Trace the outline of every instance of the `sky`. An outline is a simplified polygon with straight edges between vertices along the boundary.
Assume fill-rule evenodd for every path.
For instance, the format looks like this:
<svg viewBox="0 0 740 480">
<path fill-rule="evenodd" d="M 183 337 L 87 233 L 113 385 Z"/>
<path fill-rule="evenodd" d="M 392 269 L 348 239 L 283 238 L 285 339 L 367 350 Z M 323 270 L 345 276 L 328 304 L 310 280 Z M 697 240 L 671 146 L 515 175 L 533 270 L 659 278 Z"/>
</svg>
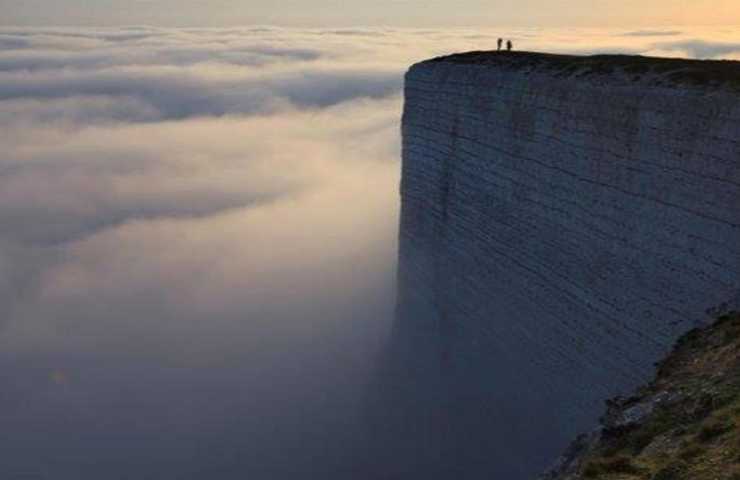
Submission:
<svg viewBox="0 0 740 480">
<path fill-rule="evenodd" d="M 0 432 L 0 477 L 65 480 L 110 479 L 242 479 L 345 478 L 362 465 L 369 478 L 379 478 L 362 455 L 365 399 L 373 384 L 391 326 L 394 305 L 403 72 L 413 62 L 440 54 L 492 47 L 499 36 L 511 37 L 518 48 L 577 53 L 607 52 L 740 59 L 740 34 L 725 26 L 670 26 L 572 27 L 427 28 L 316 26 L 324 11 L 338 11 L 336 24 L 359 23 L 362 11 L 381 11 L 383 2 L 341 8 L 327 2 L 228 2 L 137 2 L 101 1 L 78 3 L 67 1 L 0 1 L 0 110 Z M 423 2 L 436 22 L 453 6 L 474 12 L 474 2 Z M 258 24 L 302 18 L 312 26 L 212 26 L 218 22 L 247 24 L 246 9 Z M 399 0 L 385 4 L 389 13 L 417 11 L 419 3 Z M 537 5 L 518 1 L 514 14 Z M 202 27 L 167 27 L 170 23 L 211 25 Z M 593 15 L 595 2 L 583 14 Z"/>
<path fill-rule="evenodd" d="M 11 25 L 99 25 L 224 26 L 264 24 L 307 27 L 375 25 L 415 27 L 428 26 L 484 26 L 488 27 L 515 26 L 538 27 L 589 26 L 613 27 L 683 25 L 737 25 L 740 17 L 740 4 L 734 0 L 523 0 L 515 2 L 499 0 L 205 0 L 0 0 L 1 23 Z"/>
</svg>

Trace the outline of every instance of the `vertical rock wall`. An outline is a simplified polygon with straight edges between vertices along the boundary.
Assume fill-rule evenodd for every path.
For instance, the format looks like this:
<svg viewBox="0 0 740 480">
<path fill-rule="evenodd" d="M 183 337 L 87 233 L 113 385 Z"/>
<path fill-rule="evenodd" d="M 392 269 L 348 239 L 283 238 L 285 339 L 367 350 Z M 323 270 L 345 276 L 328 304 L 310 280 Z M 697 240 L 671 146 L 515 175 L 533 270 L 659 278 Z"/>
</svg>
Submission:
<svg viewBox="0 0 740 480">
<path fill-rule="evenodd" d="M 729 309 L 740 304 L 740 95 L 730 90 L 636 82 L 617 74 L 584 77 L 541 68 L 531 71 L 504 65 L 482 65 L 440 60 L 417 64 L 407 73 L 403 125 L 403 159 L 398 314 L 392 348 L 398 374 L 396 389 L 405 406 L 406 458 L 417 458 L 407 469 L 447 478 L 516 480 L 535 477 L 575 435 L 593 426 L 606 398 L 627 392 L 653 375 L 653 363 L 661 358 L 680 334 L 707 318 L 706 310 L 721 305 Z"/>
</svg>

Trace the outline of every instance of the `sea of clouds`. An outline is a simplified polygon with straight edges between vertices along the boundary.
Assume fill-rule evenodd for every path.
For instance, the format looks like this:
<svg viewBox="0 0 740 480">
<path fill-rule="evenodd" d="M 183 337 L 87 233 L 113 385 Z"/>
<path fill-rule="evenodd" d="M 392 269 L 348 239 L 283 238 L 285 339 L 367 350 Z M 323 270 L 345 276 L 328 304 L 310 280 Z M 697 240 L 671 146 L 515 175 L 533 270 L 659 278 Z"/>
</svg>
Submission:
<svg viewBox="0 0 740 480">
<path fill-rule="evenodd" d="M 402 74 L 411 63 L 432 56 L 464 50 L 492 48 L 498 35 L 513 39 L 519 48 L 581 53 L 609 51 L 709 58 L 740 58 L 740 36 L 733 29 L 706 31 L 646 30 L 425 30 L 366 28 L 330 30 L 259 27 L 212 29 L 168 29 L 143 26 L 99 29 L 0 27 L 0 433 L 0 477 L 7 479 L 209 479 L 378 478 L 383 469 L 363 452 L 363 405 L 392 320 L 397 225 Z"/>
</svg>

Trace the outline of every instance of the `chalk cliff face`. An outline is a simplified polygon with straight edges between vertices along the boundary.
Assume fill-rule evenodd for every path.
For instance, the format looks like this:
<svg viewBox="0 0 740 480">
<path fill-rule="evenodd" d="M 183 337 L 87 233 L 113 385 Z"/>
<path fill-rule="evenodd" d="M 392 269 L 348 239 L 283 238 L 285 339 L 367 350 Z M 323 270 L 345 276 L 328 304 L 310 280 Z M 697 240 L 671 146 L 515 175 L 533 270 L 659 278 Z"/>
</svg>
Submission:
<svg viewBox="0 0 740 480">
<path fill-rule="evenodd" d="M 403 405 L 407 455 L 418 463 L 404 468 L 448 478 L 517 480 L 532 478 L 549 464 L 576 435 L 594 425 L 606 399 L 627 392 L 651 377 L 656 363 L 680 335 L 708 318 L 708 308 L 740 308 L 740 93 L 727 83 L 737 65 L 686 63 L 616 57 L 552 57 L 526 54 L 464 54 L 416 64 L 407 73 L 403 125 L 403 159 L 398 311 L 393 340 L 393 359 L 401 374 L 395 388 Z"/>
</svg>

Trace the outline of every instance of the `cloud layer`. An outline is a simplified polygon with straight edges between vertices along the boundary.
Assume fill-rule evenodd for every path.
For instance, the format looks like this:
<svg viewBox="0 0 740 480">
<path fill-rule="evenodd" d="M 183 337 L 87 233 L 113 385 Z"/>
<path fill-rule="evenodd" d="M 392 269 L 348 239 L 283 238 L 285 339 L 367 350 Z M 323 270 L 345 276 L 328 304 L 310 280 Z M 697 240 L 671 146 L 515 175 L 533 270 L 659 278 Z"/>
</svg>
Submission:
<svg viewBox="0 0 740 480">
<path fill-rule="evenodd" d="M 270 27 L 219 29 L 171 29 L 139 27 L 109 29 L 5 28 L 0 28 L 0 380 L 0 428 L 4 436 L 0 478 L 31 476 L 58 480 L 98 478 L 217 479 L 358 478 L 358 464 L 370 478 L 380 478 L 356 455 L 362 438 L 362 400 L 391 321 L 393 299 L 402 75 L 410 62 L 460 50 L 491 48 L 499 35 L 513 38 L 517 47 L 568 52 L 633 52 L 730 58 L 740 51 L 732 32 L 517 30 L 286 29 Z"/>
</svg>

